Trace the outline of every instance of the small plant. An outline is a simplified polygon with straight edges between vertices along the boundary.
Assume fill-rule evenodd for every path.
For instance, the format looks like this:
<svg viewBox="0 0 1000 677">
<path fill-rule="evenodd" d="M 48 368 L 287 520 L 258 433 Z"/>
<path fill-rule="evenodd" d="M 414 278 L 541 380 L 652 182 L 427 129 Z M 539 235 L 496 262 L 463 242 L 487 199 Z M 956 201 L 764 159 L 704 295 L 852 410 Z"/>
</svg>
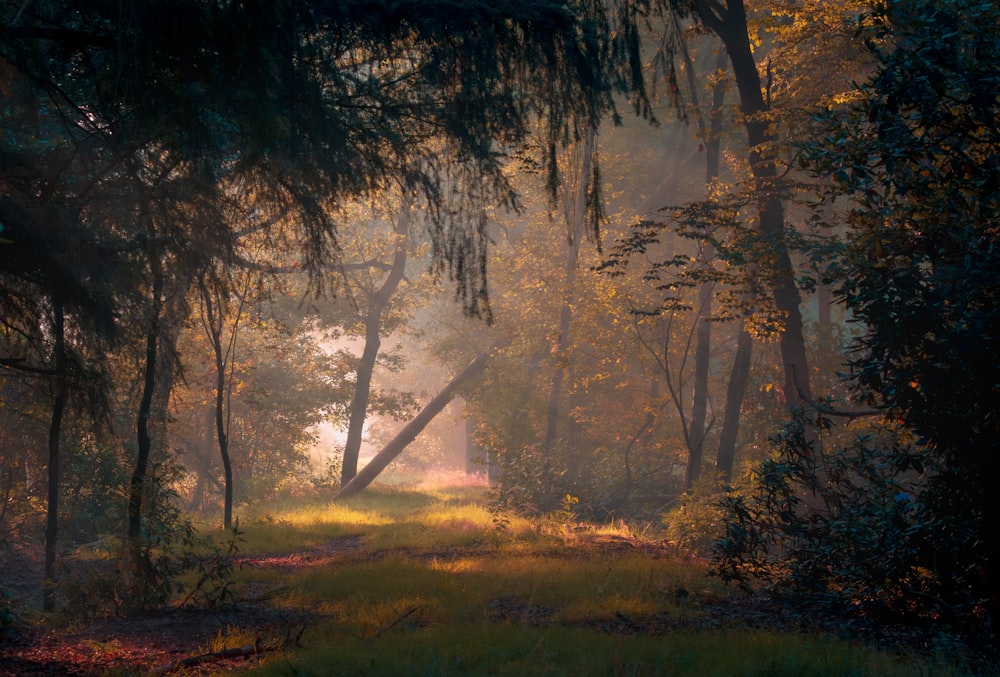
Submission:
<svg viewBox="0 0 1000 677">
<path fill-rule="evenodd" d="M 559 509 L 552 514 L 552 517 L 559 522 L 564 524 L 568 524 L 576 521 L 575 506 L 581 502 L 579 498 L 568 493 L 560 500 Z"/>
<path fill-rule="evenodd" d="M 714 479 L 699 481 L 690 493 L 684 494 L 677 505 L 662 518 L 668 541 L 680 548 L 698 554 L 706 554 L 711 551 L 715 542 L 725 531 L 726 510 L 719 500 L 720 483 Z"/>
<path fill-rule="evenodd" d="M 187 554 L 187 566 L 196 576 L 196 580 L 179 606 L 199 606 L 211 608 L 232 600 L 233 562 L 240 549 L 239 544 L 245 542 L 244 534 L 239 530 L 239 522 L 237 519 L 230 532 L 224 549 L 214 549 L 207 554 Z"/>
<path fill-rule="evenodd" d="M 343 460 L 343 448 L 338 445 L 330 456 L 324 460 L 322 472 L 312 477 L 312 484 L 318 490 L 324 493 L 336 493 L 340 488 L 340 483 Z"/>
</svg>

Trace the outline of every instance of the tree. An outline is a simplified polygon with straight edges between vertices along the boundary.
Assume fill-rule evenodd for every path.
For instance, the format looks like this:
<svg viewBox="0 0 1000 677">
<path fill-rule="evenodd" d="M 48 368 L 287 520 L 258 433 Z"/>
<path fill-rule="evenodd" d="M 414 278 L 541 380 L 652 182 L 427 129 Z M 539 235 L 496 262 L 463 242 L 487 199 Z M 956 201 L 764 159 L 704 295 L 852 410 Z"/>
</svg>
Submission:
<svg viewBox="0 0 1000 677">
<path fill-rule="evenodd" d="M 598 190 L 595 186 L 601 181 L 595 166 L 597 127 L 593 126 L 586 130 L 581 146 L 577 151 L 579 168 L 574 166 L 569 173 L 573 184 L 565 183 L 562 187 L 567 248 L 565 253 L 564 274 L 560 292 L 563 299 L 559 312 L 559 319 L 552 354 L 555 365 L 547 396 L 545 430 L 540 451 L 545 458 L 550 456 L 559 437 L 559 428 L 563 418 L 561 410 L 564 395 L 563 390 L 567 369 L 567 351 L 571 342 L 570 334 L 580 249 L 587 230 L 595 237 L 600 229 L 600 206 L 594 199 Z M 591 222 L 587 228 L 588 210 L 592 213 Z"/>
<path fill-rule="evenodd" d="M 198 282 L 201 299 L 202 323 L 214 354 L 215 380 L 214 414 L 216 438 L 224 471 L 224 496 L 223 527 L 227 530 L 232 527 L 234 488 L 232 463 L 230 455 L 229 436 L 230 431 L 233 363 L 236 359 L 236 349 L 240 323 L 243 318 L 246 304 L 250 301 L 249 292 L 252 281 L 252 276 L 244 271 L 243 279 L 235 283 L 240 286 L 232 292 L 234 298 L 230 299 L 230 286 L 219 279 L 206 280 L 214 271 L 208 271 Z M 231 308 L 231 300 L 235 302 L 235 308 Z M 223 329 L 228 329 L 227 335 L 223 335 Z"/>
<path fill-rule="evenodd" d="M 356 476 L 342 486 L 336 498 L 346 498 L 356 494 L 368 486 L 416 437 L 427 425 L 458 393 L 460 388 L 464 387 L 471 381 L 482 374 L 489 362 L 490 354 L 486 352 L 478 356 L 450 380 L 448 384 L 423 407 L 378 453 Z"/>
<path fill-rule="evenodd" d="M 784 390 L 787 403 L 792 410 L 808 405 L 812 398 L 806 353 L 799 294 L 785 236 L 784 207 L 777 183 L 779 173 L 773 146 L 777 138 L 769 118 L 770 105 L 764 94 L 765 89 L 751 48 L 746 10 L 742 0 L 728 0 L 723 4 L 712 2 L 695 2 L 693 6 L 697 19 L 719 37 L 729 56 L 739 95 L 747 136 L 750 166 L 759 194 L 757 227 L 770 248 L 771 259 L 767 271 L 775 306 L 784 318 L 779 338 L 785 374 Z"/>
<path fill-rule="evenodd" d="M 1000 433 L 1000 412 L 997 408 L 998 295 L 1000 262 L 997 247 L 1000 170 L 1000 134 L 995 123 L 1000 112 L 995 94 L 1000 86 L 1000 11 L 991 3 L 950 0 L 943 2 L 891 2 L 874 4 L 863 17 L 867 44 L 878 64 L 873 76 L 859 87 L 860 100 L 847 114 L 836 108 L 820 118 L 827 130 L 821 140 L 808 146 L 810 165 L 834 181 L 840 193 L 850 197 L 849 226 L 835 277 L 838 295 L 865 329 L 849 366 L 860 395 L 915 434 L 931 465 L 940 467 L 917 500 L 924 509 L 918 528 L 934 558 L 935 595 L 949 611 L 970 618 L 978 607 L 987 611 L 995 633 L 1000 613 L 1000 543 L 992 528 L 1000 517 L 992 491 Z"/>
<path fill-rule="evenodd" d="M 351 398 L 347 435 L 345 443 L 341 476 L 341 486 L 346 486 L 356 475 L 365 422 L 368 414 L 370 393 L 372 388 L 372 378 L 381 344 L 381 338 L 386 329 L 384 325 L 384 316 L 394 295 L 403 279 L 406 268 L 411 205 L 405 199 L 396 218 L 393 233 L 392 261 L 385 276 L 373 291 L 363 290 L 367 297 L 364 321 L 364 349 L 355 372 L 354 394 Z"/>
</svg>

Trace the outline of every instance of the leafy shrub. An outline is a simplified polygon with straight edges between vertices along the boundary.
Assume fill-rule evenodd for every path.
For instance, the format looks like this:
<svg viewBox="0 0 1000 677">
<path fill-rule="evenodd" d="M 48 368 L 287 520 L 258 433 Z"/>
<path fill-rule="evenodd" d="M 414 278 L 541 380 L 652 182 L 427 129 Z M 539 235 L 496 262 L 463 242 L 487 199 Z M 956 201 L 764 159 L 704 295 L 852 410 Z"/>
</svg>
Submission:
<svg viewBox="0 0 1000 677">
<path fill-rule="evenodd" d="M 68 615 L 80 618 L 91 618 L 159 607 L 180 596 L 182 603 L 210 606 L 225 602 L 231 597 L 232 563 L 243 535 L 236 526 L 224 547 L 212 545 L 199 538 L 193 523 L 182 515 L 176 504 L 176 494 L 170 487 L 180 469 L 176 465 L 165 463 L 156 465 L 149 477 L 142 532 L 138 542 L 130 543 L 119 538 L 103 538 L 80 548 L 72 557 L 64 559 L 59 574 L 59 592 L 63 607 Z"/>
<path fill-rule="evenodd" d="M 676 505 L 663 516 L 662 521 L 665 527 L 665 534 L 668 541 L 685 550 L 700 554 L 708 554 L 712 549 L 714 544 L 724 531 L 726 514 L 723 505 L 718 501 L 719 481 L 715 478 L 703 479 L 696 482 L 692 491 L 682 495 Z"/>
<path fill-rule="evenodd" d="M 906 443 L 897 431 L 885 427 L 879 434 L 859 436 L 852 445 L 827 451 L 814 458 L 803 434 L 803 421 L 791 422 L 774 440 L 779 454 L 757 466 L 753 486 L 745 492 L 728 492 L 722 500 L 726 514 L 725 533 L 717 542 L 713 556 L 714 574 L 747 589 L 760 584 L 774 592 L 844 610 L 849 609 L 881 617 L 900 618 L 916 614 L 928 618 L 955 610 L 943 596 L 943 581 L 932 546 L 937 525 L 928 521 L 926 508 L 927 478 L 935 473 L 922 449 Z"/>
</svg>

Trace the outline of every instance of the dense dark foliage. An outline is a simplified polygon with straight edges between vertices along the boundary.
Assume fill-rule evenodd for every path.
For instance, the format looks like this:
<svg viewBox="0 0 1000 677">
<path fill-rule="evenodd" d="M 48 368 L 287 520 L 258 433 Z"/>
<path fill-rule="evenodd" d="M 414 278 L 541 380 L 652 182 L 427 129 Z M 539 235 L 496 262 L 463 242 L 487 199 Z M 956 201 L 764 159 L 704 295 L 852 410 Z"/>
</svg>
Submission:
<svg viewBox="0 0 1000 677">
<path fill-rule="evenodd" d="M 998 306 L 1000 299 L 1000 251 L 997 246 L 1000 173 L 1000 101 L 1000 13 L 994 3 L 957 0 L 945 2 L 880 2 L 864 20 L 862 31 L 879 64 L 872 78 L 860 86 L 861 101 L 852 110 L 817 119 L 829 129 L 825 138 L 805 148 L 810 165 L 833 178 L 838 192 L 851 200 L 849 228 L 832 271 L 841 298 L 864 329 L 849 363 L 859 397 L 900 428 L 904 443 L 862 439 L 854 448 L 830 452 L 816 469 L 801 466 L 805 442 L 785 439 L 782 457 L 760 469 L 763 495 L 735 502 L 734 521 L 720 551 L 724 571 L 743 557 L 744 572 L 781 573 L 801 591 L 831 593 L 867 608 L 871 603 L 924 613 L 989 631 L 998 621 L 1000 551 L 994 529 L 1000 510 L 992 490 L 1000 449 Z M 798 487 L 810 480 L 821 495 L 836 494 L 839 508 L 830 512 L 803 509 Z M 753 559 L 774 548 L 792 556 L 777 571 Z M 904 472 L 920 478 L 918 491 L 898 487 Z M 870 475 L 868 467 L 890 469 L 890 474 Z M 859 478 L 868 489 L 862 493 L 853 488 Z"/>
<path fill-rule="evenodd" d="M 172 381 L 180 373 L 175 347 L 194 281 L 210 279 L 226 292 L 227 270 L 245 263 L 236 255 L 242 236 L 277 229 L 320 290 L 341 261 L 332 207 L 388 189 L 407 192 L 427 213 L 435 269 L 452 277 L 466 311 L 487 316 L 485 209 L 517 202 L 502 168 L 505 158 L 534 141 L 556 184 L 555 147 L 571 141 L 614 105 L 613 94 L 626 90 L 643 106 L 642 80 L 632 63 L 638 56 L 633 3 L 573 2 L 330 2 L 41 0 L 0 6 L 0 384 L 7 393 L 22 378 L 41 385 L 40 409 L 50 407 L 46 576 L 51 590 L 57 542 L 60 446 L 84 391 L 94 391 L 98 419 L 112 420 L 111 399 L 128 413 L 113 432 L 138 443 L 129 493 L 128 540 L 139 542 L 156 479 L 149 476 L 165 446 L 165 413 Z M 26 477 L 29 466 L 12 450 L 8 469 Z"/>
</svg>

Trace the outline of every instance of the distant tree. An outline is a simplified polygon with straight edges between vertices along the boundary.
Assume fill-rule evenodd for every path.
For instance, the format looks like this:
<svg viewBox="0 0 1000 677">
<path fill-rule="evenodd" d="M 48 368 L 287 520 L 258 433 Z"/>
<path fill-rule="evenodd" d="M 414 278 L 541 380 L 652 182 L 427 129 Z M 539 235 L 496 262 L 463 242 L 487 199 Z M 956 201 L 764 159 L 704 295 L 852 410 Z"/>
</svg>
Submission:
<svg viewBox="0 0 1000 677">
<path fill-rule="evenodd" d="M 757 194 L 757 228 L 768 250 L 768 265 L 758 270 L 764 275 L 780 318 L 779 342 L 785 375 L 784 392 L 787 403 L 793 410 L 808 404 L 812 397 L 800 304 L 801 300 L 785 234 L 785 209 L 779 184 L 780 173 L 775 145 L 778 137 L 771 118 L 770 93 L 760 74 L 751 43 L 747 12 L 743 0 L 728 0 L 724 3 L 696 1 L 690 5 L 697 19 L 720 38 L 729 57 L 740 100 L 749 151 L 749 163 Z"/>
<path fill-rule="evenodd" d="M 580 145 L 570 155 L 573 166 L 566 169 L 567 178 L 562 187 L 562 199 L 566 232 L 563 272 L 563 279 L 558 287 L 562 300 L 551 353 L 554 366 L 547 392 L 545 430 L 541 445 L 543 459 L 550 457 L 561 434 L 568 438 L 567 431 L 560 430 L 567 417 L 563 411 L 564 385 L 569 368 L 568 349 L 571 344 L 570 334 L 575 298 L 580 249 L 587 235 L 596 236 L 600 231 L 601 205 L 594 200 L 599 191 L 600 177 L 595 164 L 597 149 L 596 145 L 598 130 L 596 125 L 587 129 Z"/>
<path fill-rule="evenodd" d="M 404 200 L 396 217 L 392 233 L 391 262 L 379 261 L 386 268 L 384 275 L 380 275 L 372 289 L 356 288 L 351 291 L 356 295 L 364 295 L 364 316 L 363 323 L 364 349 L 355 369 L 354 391 L 350 401 L 347 434 L 344 447 L 340 486 L 345 486 L 357 475 L 359 457 L 372 389 L 372 379 L 379 353 L 382 337 L 392 326 L 386 322 L 386 315 L 405 274 L 411 227 L 411 206 L 408 200 Z M 373 263 L 362 265 L 370 271 L 379 267 Z"/>
</svg>

